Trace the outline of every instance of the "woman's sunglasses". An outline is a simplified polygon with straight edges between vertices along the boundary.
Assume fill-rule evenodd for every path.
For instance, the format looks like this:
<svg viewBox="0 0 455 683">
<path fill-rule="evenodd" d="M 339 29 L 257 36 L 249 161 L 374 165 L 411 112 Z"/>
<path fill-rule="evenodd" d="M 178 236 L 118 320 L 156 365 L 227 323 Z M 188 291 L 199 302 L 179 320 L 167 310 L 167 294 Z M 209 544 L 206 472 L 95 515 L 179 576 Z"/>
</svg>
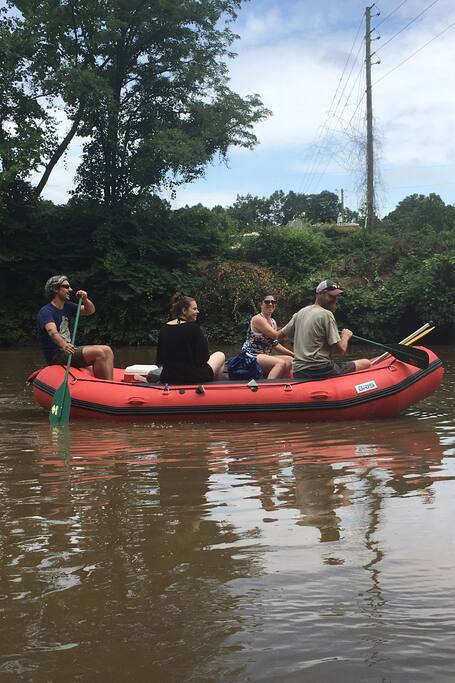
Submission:
<svg viewBox="0 0 455 683">
<path fill-rule="evenodd" d="M 72 287 L 68 284 L 62 284 L 58 286 L 64 288 L 66 289 L 70 289 Z"/>
<path fill-rule="evenodd" d="M 263 303 L 267 305 L 276 305 L 277 302 L 275 300 L 271 299 L 265 299 L 267 300 L 263 300 Z"/>
</svg>

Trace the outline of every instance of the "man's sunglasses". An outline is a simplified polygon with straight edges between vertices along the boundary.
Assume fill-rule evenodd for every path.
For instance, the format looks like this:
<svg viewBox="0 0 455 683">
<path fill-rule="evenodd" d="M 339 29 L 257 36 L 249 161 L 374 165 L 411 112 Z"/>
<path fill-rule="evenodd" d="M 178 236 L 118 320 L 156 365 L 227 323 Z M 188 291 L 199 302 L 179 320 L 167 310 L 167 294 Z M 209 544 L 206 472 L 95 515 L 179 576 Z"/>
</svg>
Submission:
<svg viewBox="0 0 455 683">
<path fill-rule="evenodd" d="M 277 302 L 275 300 L 271 299 L 265 299 L 267 300 L 263 300 L 263 303 L 267 305 L 268 304 L 272 305 L 276 305 Z"/>
<path fill-rule="evenodd" d="M 66 289 L 70 289 L 71 287 L 71 285 L 67 284 L 61 284 L 58 286 Z"/>
</svg>

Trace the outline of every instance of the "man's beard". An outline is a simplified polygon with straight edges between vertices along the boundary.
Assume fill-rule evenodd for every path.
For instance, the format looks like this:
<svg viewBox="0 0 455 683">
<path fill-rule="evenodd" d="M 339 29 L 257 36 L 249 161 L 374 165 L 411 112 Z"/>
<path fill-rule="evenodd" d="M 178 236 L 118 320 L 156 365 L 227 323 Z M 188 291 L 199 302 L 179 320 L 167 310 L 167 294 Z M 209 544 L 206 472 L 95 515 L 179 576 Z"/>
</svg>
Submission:
<svg viewBox="0 0 455 683">
<path fill-rule="evenodd" d="M 333 313 L 335 312 L 337 306 L 337 302 L 335 297 L 331 297 L 329 301 L 327 303 L 325 307 L 325 308 L 329 310 Z"/>
</svg>

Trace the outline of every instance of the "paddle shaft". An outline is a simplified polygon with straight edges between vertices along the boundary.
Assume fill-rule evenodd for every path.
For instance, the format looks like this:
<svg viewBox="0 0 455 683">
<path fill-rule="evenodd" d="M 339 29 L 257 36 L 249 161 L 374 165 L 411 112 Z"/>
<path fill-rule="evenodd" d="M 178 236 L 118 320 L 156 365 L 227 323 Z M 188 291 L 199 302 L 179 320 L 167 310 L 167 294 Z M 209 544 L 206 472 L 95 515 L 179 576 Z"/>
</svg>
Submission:
<svg viewBox="0 0 455 683">
<path fill-rule="evenodd" d="M 75 320 L 71 342 L 73 346 L 74 346 L 76 338 L 77 329 L 78 327 L 81 309 L 82 303 L 82 298 L 80 298 L 78 302 Z"/>
<path fill-rule="evenodd" d="M 58 425 L 69 420 L 69 414 L 68 403 L 71 399 L 69 391 L 68 380 L 70 365 L 71 367 L 72 354 L 69 354 L 66 366 L 65 374 L 63 382 L 54 394 L 54 400 L 49 413 L 49 420 L 52 425 Z M 74 347 L 77 331 L 79 321 L 82 302 L 82 297 L 78 302 L 71 343 Z"/>
<path fill-rule="evenodd" d="M 405 346 L 409 346 L 415 343 L 425 336 L 435 330 L 435 326 L 429 328 L 420 334 L 415 337 L 410 341 L 406 342 Z"/>
<path fill-rule="evenodd" d="M 74 346 L 75 343 L 77 330 L 79 322 L 81 308 L 82 302 L 82 297 L 78 302 L 73 332 L 71 340 L 71 344 Z M 66 366 L 65 379 L 66 383 L 68 377 L 69 371 L 70 365 L 71 367 L 72 354 L 69 354 Z"/>
</svg>

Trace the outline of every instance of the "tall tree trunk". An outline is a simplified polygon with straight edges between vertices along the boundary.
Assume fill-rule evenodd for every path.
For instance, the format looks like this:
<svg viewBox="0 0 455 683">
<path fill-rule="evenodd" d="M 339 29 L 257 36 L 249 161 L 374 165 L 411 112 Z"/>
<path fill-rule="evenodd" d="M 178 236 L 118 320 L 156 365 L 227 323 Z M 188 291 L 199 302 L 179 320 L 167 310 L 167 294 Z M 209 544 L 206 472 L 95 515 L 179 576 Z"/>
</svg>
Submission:
<svg viewBox="0 0 455 683">
<path fill-rule="evenodd" d="M 34 192 L 37 197 L 41 194 L 55 166 L 69 145 L 76 133 L 82 117 L 83 105 L 81 104 L 70 129 L 66 135 L 58 146 L 47 165 L 43 174 Z"/>
</svg>

